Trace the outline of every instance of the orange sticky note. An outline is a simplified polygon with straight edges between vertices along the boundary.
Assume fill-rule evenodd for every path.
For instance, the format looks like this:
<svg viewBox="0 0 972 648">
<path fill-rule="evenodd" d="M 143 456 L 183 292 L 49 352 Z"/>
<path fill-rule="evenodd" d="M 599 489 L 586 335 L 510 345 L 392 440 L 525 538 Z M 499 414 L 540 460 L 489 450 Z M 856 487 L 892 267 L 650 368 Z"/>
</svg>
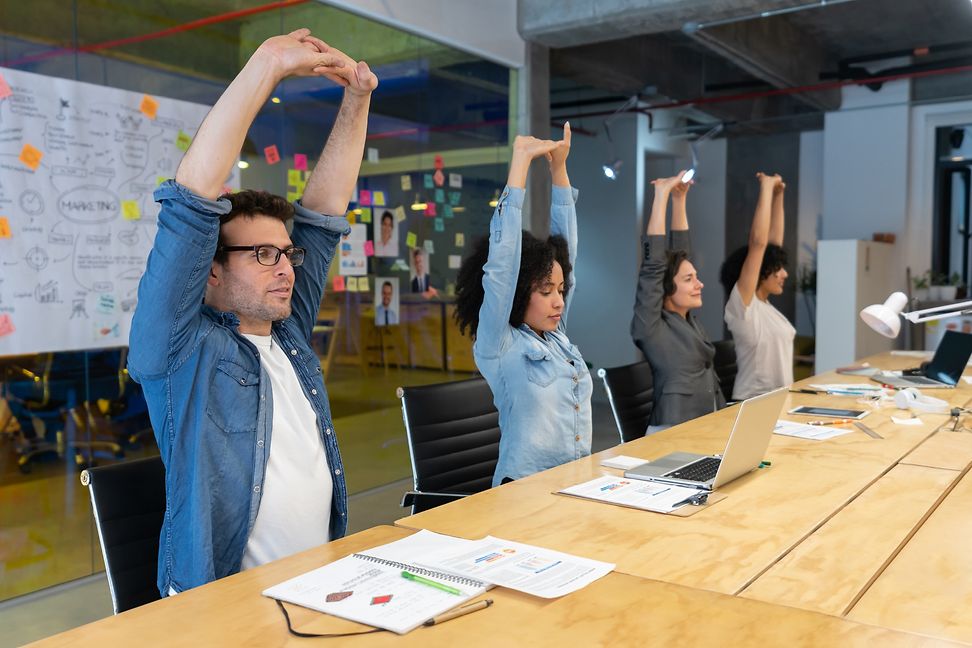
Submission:
<svg viewBox="0 0 972 648">
<path fill-rule="evenodd" d="M 264 152 L 265 158 L 268 164 L 277 164 L 280 160 L 279 152 L 276 145 L 271 145 L 264 148 Z"/>
<path fill-rule="evenodd" d="M 139 107 L 141 112 L 149 118 L 153 120 L 156 118 L 159 105 L 157 100 L 146 94 L 143 97 Z"/>
<path fill-rule="evenodd" d="M 0 239 L 8 239 L 12 237 L 12 234 L 9 223 L 8 218 L 0 216 Z"/>
<path fill-rule="evenodd" d="M 24 145 L 18 159 L 21 162 L 32 170 L 36 171 L 44 154 L 40 150 L 29 144 L 24 144 Z"/>
<path fill-rule="evenodd" d="M 6 81 L 2 75 L 0 75 L 0 99 L 2 99 L 12 95 L 13 93 L 11 89 Z"/>
<path fill-rule="evenodd" d="M 345 291 L 345 277 L 340 275 L 334 277 L 333 282 L 333 287 L 336 292 L 341 292 Z"/>
</svg>

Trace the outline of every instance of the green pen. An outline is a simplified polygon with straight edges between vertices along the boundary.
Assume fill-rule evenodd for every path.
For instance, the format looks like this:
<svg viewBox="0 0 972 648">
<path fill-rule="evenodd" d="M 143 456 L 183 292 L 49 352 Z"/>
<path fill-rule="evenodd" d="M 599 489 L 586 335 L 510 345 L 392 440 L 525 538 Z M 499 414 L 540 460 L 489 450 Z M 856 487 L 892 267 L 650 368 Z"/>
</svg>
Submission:
<svg viewBox="0 0 972 648">
<path fill-rule="evenodd" d="M 405 571 L 401 571 L 401 576 L 406 579 L 435 588 L 454 595 L 463 595 L 464 593 L 459 589 Z"/>
</svg>

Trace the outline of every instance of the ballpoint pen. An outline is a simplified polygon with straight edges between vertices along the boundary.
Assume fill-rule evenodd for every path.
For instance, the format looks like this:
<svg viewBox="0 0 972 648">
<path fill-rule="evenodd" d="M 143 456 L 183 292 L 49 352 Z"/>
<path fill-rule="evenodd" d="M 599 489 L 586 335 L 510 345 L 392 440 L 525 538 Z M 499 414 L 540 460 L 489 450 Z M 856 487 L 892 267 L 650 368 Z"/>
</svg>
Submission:
<svg viewBox="0 0 972 648">
<path fill-rule="evenodd" d="M 791 393 L 800 393 L 813 394 L 817 394 L 828 393 L 825 391 L 802 388 L 793 388 L 788 390 Z"/>
<path fill-rule="evenodd" d="M 456 588 L 406 571 L 402 571 L 401 576 L 406 579 L 455 595 L 463 595 L 462 591 Z"/>
<path fill-rule="evenodd" d="M 424 622 L 423 626 L 432 626 L 491 606 L 493 603 L 492 599 L 484 599 L 457 608 L 430 619 Z"/>
<path fill-rule="evenodd" d="M 688 504 L 699 506 L 706 503 L 709 493 L 708 491 L 704 491 L 697 494 L 692 495 L 678 502 L 674 505 L 676 507 Z"/>
<path fill-rule="evenodd" d="M 839 425 L 843 424 L 854 423 L 856 419 L 848 419 L 844 419 L 824 420 L 809 421 L 806 425 L 816 426 Z"/>
</svg>

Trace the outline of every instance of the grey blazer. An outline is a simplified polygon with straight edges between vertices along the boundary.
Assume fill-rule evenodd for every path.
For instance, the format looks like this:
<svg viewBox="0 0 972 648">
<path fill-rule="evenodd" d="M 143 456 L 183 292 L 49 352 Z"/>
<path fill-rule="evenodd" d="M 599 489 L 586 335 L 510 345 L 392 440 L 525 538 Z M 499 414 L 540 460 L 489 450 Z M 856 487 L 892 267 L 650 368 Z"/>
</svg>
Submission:
<svg viewBox="0 0 972 648">
<path fill-rule="evenodd" d="M 666 241 L 664 235 L 642 236 L 643 258 L 640 270 L 631 330 L 634 341 L 651 365 L 654 379 L 654 406 L 650 420 L 651 425 L 674 425 L 703 415 L 725 406 L 725 401 L 713 365 L 715 350 L 702 327 L 691 312 L 687 318 L 663 309 L 664 293 L 663 281 L 666 267 Z M 692 252 L 688 230 L 676 230 L 671 232 L 671 248 Z"/>
</svg>

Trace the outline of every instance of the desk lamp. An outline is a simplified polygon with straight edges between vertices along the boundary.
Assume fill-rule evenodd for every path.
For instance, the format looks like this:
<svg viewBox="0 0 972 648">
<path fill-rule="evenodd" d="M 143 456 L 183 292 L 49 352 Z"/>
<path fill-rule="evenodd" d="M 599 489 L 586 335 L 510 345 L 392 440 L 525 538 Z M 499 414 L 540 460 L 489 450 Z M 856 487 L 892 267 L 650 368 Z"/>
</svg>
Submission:
<svg viewBox="0 0 972 648">
<path fill-rule="evenodd" d="M 894 338 L 899 335 L 901 322 L 898 315 L 913 323 L 918 323 L 967 314 L 972 314 L 972 301 L 961 302 L 909 312 L 903 312 L 908 302 L 907 296 L 901 292 L 893 292 L 883 304 L 874 304 L 863 309 L 860 313 L 861 319 L 877 332 L 889 338 Z"/>
</svg>

